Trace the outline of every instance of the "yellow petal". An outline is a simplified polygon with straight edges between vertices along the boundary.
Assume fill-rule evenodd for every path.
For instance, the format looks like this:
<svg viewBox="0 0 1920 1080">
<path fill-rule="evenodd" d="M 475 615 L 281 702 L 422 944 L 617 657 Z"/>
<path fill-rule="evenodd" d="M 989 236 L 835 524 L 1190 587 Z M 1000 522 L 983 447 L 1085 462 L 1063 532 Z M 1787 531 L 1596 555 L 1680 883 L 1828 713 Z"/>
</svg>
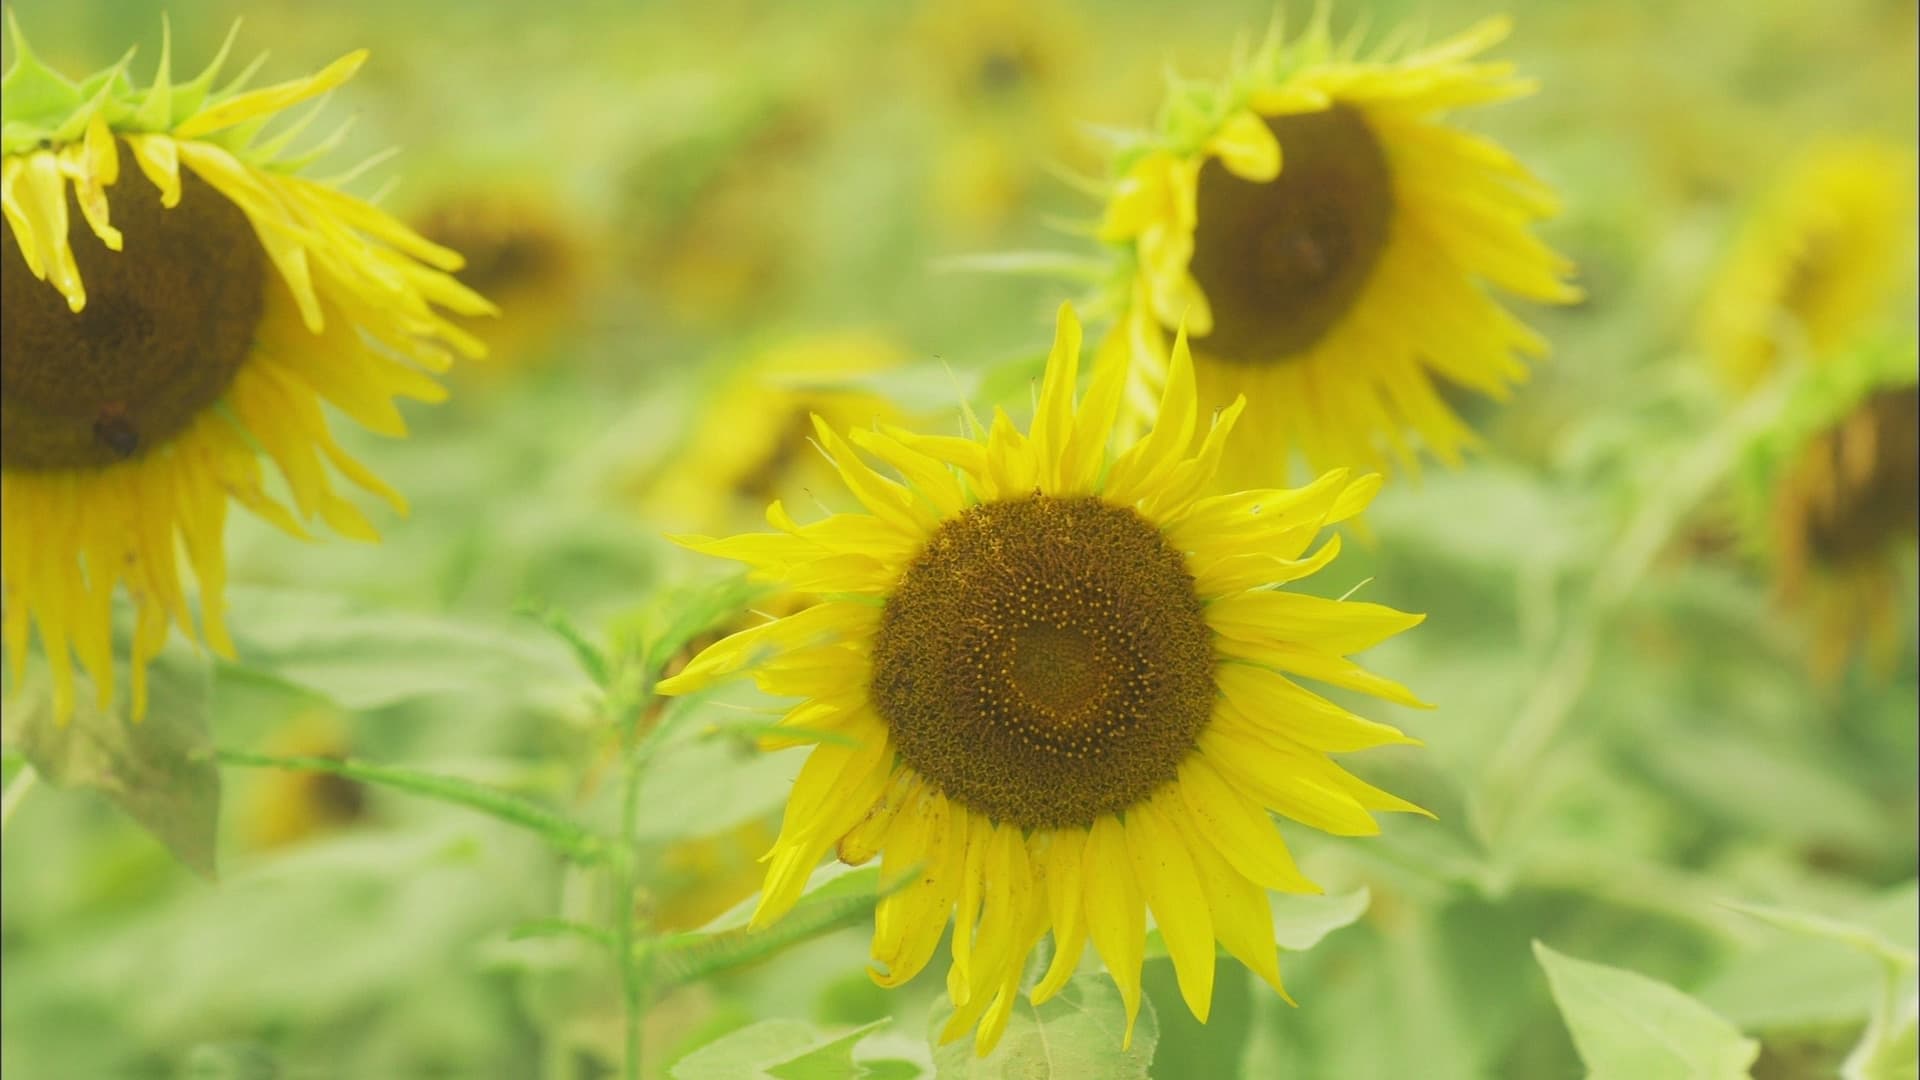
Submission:
<svg viewBox="0 0 1920 1080">
<path fill-rule="evenodd" d="M 1216 599 L 1207 608 L 1207 622 L 1217 633 L 1246 642 L 1296 643 L 1340 656 L 1365 650 L 1425 620 L 1425 615 L 1405 613 L 1374 603 L 1335 600 L 1279 590 L 1256 590 Z"/>
<path fill-rule="evenodd" d="M 1054 955 L 1044 976 L 1031 992 L 1031 1001 L 1037 1006 L 1061 990 L 1076 971 L 1085 946 L 1087 934 L 1084 910 L 1083 862 L 1087 833 L 1077 828 L 1065 828 L 1052 832 L 1046 858 L 1046 884 L 1049 912 L 1055 944 Z"/>
<path fill-rule="evenodd" d="M 1085 912 L 1090 935 L 1119 989 L 1128 1018 L 1122 1049 L 1129 1049 L 1141 993 L 1141 967 L 1144 959 L 1145 905 L 1136 882 L 1122 824 L 1113 816 L 1104 816 L 1093 822 L 1084 851 Z"/>
<path fill-rule="evenodd" d="M 1135 874 L 1171 956 L 1182 995 L 1196 1019 L 1205 1024 L 1209 1016 L 1214 973 L 1215 947 L 1210 909 L 1185 843 L 1157 807 L 1162 796 L 1157 796 L 1127 809 L 1124 831 Z"/>
<path fill-rule="evenodd" d="M 1242 110 L 1229 118 L 1207 144 L 1207 150 L 1216 155 L 1229 172 L 1244 180 L 1257 183 L 1270 182 L 1278 176 L 1282 167 L 1282 148 L 1265 122 L 1252 111 Z"/>
<path fill-rule="evenodd" d="M 1050 494 L 1061 494 L 1064 450 L 1072 434 L 1082 335 L 1081 327 L 1070 304 L 1062 303 L 1058 309 L 1055 336 L 1046 366 L 1036 412 L 1031 428 L 1031 439 L 1042 470 L 1042 489 Z"/>
<path fill-rule="evenodd" d="M 1190 755 L 1179 768 L 1180 795 L 1199 827 L 1198 833 L 1241 875 L 1263 888 L 1292 893 L 1316 894 L 1324 891 L 1299 870 L 1279 833 L 1264 810 L 1251 797 L 1233 785 L 1200 754 Z"/>
<path fill-rule="evenodd" d="M 290 106 L 331 90 L 349 80 L 366 60 L 368 53 L 363 49 L 350 53 L 310 76 L 236 95 L 189 118 L 174 129 L 173 135 L 182 140 L 192 139 L 261 116 L 279 112 Z"/>
</svg>

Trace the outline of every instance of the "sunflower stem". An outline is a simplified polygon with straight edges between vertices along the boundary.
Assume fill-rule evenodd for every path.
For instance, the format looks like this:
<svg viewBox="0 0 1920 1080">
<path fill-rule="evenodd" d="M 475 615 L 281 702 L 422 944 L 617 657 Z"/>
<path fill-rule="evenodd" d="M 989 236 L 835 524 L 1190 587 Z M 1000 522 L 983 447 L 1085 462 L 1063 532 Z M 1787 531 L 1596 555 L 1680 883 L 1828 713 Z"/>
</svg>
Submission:
<svg viewBox="0 0 1920 1080">
<path fill-rule="evenodd" d="M 1540 673 L 1502 743 L 1489 760 L 1475 809 L 1476 829 L 1489 850 L 1496 850 L 1543 773 L 1538 766 L 1589 684 L 1608 623 L 1633 596 L 1636 588 L 1688 515 L 1730 474 L 1755 438 L 1781 418 L 1798 370 L 1788 366 L 1729 413 L 1680 458 L 1638 508 L 1593 575 L 1585 602 Z"/>
<path fill-rule="evenodd" d="M 634 901 L 638 888 L 634 854 L 637 846 L 637 812 L 642 777 L 651 755 L 657 724 L 642 737 L 641 727 L 650 710 L 646 707 L 652 699 L 653 678 L 647 664 L 641 663 L 640 689 L 632 702 L 616 705 L 613 718 L 620 731 L 622 773 L 621 822 L 616 856 L 611 863 L 616 885 L 615 936 L 616 960 L 620 967 L 624 1015 L 623 1080 L 640 1080 L 644 1045 L 643 1021 L 653 949 L 636 947 L 645 936 L 635 916 Z"/>
</svg>

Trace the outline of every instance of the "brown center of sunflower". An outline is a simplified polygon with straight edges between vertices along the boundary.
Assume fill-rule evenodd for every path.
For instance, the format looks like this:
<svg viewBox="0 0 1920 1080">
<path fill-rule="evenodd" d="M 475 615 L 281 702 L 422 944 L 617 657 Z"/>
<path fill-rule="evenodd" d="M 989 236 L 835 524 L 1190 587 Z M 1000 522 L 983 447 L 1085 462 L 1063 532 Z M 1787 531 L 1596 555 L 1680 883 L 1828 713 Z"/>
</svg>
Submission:
<svg viewBox="0 0 1920 1080">
<path fill-rule="evenodd" d="M 1213 313 L 1213 329 L 1203 340 L 1208 353 L 1227 361 L 1260 365 L 1290 358 L 1315 344 L 1349 309 L 1385 247 L 1394 207 L 1390 172 L 1384 154 L 1359 112 L 1346 106 L 1264 120 L 1284 151 L 1280 176 L 1265 184 L 1236 177 L 1217 159 L 1209 159 L 1199 173 L 1191 273 L 1206 294 Z"/>
<path fill-rule="evenodd" d="M 871 695 L 903 760 L 948 796 L 993 819 L 1032 828 L 1085 826 L 1137 803 L 1173 778 L 1210 716 L 1214 698 L 1212 637 L 1183 557 L 1135 512 L 1092 498 L 1036 496 L 972 507 L 938 528 L 888 600 L 874 649 Z"/>
<path fill-rule="evenodd" d="M 1841 425 L 1818 440 L 1811 452 L 1828 456 L 1825 471 L 1835 479 L 1831 490 L 1810 504 L 1805 523 L 1808 548 L 1823 565 L 1838 566 L 1880 553 L 1888 543 L 1900 537 L 1914 535 L 1920 524 L 1920 386 L 1877 391 Z"/>
<path fill-rule="evenodd" d="M 111 252 L 86 229 L 72 195 L 68 194 L 73 256 L 88 297 L 83 311 L 72 312 L 59 291 L 31 275 L 9 224 L 0 224 L 0 324 L 4 329 L 0 360 L 0 463 L 11 469 L 94 468 L 137 457 L 176 435 L 223 394 L 251 348 L 262 311 L 266 275 L 264 255 L 244 212 L 187 170 L 181 173 L 182 199 L 176 208 L 164 209 L 157 188 L 138 169 L 124 168 L 118 185 L 108 190 L 111 220 L 124 236 L 123 251 Z"/>
</svg>

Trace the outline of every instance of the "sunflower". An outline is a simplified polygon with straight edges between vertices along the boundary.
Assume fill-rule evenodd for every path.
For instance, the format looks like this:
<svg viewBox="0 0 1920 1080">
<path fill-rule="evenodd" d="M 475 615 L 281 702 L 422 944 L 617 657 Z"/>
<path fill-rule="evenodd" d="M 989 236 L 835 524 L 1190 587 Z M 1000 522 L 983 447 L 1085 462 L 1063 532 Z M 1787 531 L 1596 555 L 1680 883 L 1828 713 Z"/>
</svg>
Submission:
<svg viewBox="0 0 1920 1080">
<path fill-rule="evenodd" d="M 1335 46 L 1319 16 L 1306 34 L 1289 44 L 1276 34 L 1220 86 L 1181 84 L 1164 107 L 1158 129 L 1122 154 L 1099 232 L 1122 255 L 1111 298 L 1122 318 L 1115 332 L 1133 343 L 1137 384 L 1128 399 L 1145 415 L 1163 378 L 1164 333 L 1183 320 L 1192 336 L 1201 402 L 1217 405 L 1244 391 L 1251 404 L 1255 441 L 1222 468 L 1229 483 L 1260 482 L 1297 447 L 1315 469 L 1344 465 L 1382 467 L 1386 447 L 1408 468 L 1416 463 L 1409 435 L 1450 464 L 1474 436 L 1436 392 L 1436 380 L 1502 400 L 1527 373 L 1522 357 L 1543 355 L 1547 344 L 1489 296 L 1487 283 L 1529 300 L 1567 304 L 1581 294 L 1564 280 L 1572 266 L 1531 234 L 1530 225 L 1558 210 L 1554 194 L 1495 142 L 1442 122 L 1452 108 L 1514 99 L 1535 89 L 1508 64 L 1475 59 L 1509 31 L 1506 20 L 1491 20 L 1429 49 L 1358 59 L 1353 45 Z"/>
<path fill-rule="evenodd" d="M 1805 615 L 1812 635 L 1811 668 L 1822 679 L 1836 678 L 1853 655 L 1864 654 L 1879 671 L 1891 665 L 1900 636 L 1897 621 L 1901 598 L 1912 591 L 1902 583 L 1920 525 L 1920 361 L 1910 341 L 1904 348 L 1867 348 L 1838 358 L 1807 376 L 1783 426 L 1757 451 L 1761 491 L 1781 602 Z"/>
<path fill-rule="evenodd" d="M 1059 3 L 991 0 L 969 5 L 934 3 L 923 6 L 909 52 L 939 114 L 942 133 L 932 174 L 931 196 L 939 222 L 978 235 L 1001 227 L 1033 193 L 1047 156 L 1071 138 L 1085 66 L 1078 45 L 1085 37 Z"/>
<path fill-rule="evenodd" d="M 1701 341 L 1728 384 L 1737 391 L 1749 390 L 1775 369 L 1784 352 L 1818 361 L 1843 349 L 1873 323 L 1907 272 L 1915 207 L 1913 151 L 1909 148 L 1872 142 L 1827 143 L 1806 153 L 1756 210 L 1737 239 L 1703 307 Z"/>
<path fill-rule="evenodd" d="M 481 315 L 491 306 L 447 275 L 462 262 L 373 208 L 296 172 L 332 144 L 293 154 L 288 145 L 301 126 L 264 139 L 261 130 L 278 112 L 344 84 L 366 59 L 357 51 L 307 78 L 248 91 L 213 84 L 226 52 L 191 82 L 173 82 L 166 43 L 152 85 L 133 87 L 123 63 L 75 85 L 39 62 L 14 26 L 15 61 L 5 74 L 0 188 L 4 339 L 0 500 L 4 505 L 4 639 L 18 676 L 35 626 L 53 674 L 57 713 L 71 713 L 76 654 L 106 707 L 113 692 L 112 597 L 123 586 L 133 601 L 132 713 L 145 710 L 144 668 L 173 628 L 232 656 L 223 617 L 224 525 L 229 497 L 298 537 L 315 518 L 352 539 L 377 539 L 368 517 L 337 491 L 333 472 L 403 510 L 404 500 L 334 442 L 322 403 L 385 435 L 405 434 L 395 396 L 435 402 L 445 393 L 432 377 L 458 353 L 477 357 L 482 346 L 434 308 Z M 270 490 L 261 455 L 279 470 L 291 508 Z M 200 595 L 197 634 L 177 544 Z"/>
<path fill-rule="evenodd" d="M 1176 339 L 1155 427 L 1115 457 L 1108 450 L 1127 375 L 1124 351 L 1102 350 L 1086 395 L 1074 401 L 1082 331 L 1063 306 L 1030 433 L 1021 434 L 1003 411 L 977 437 L 925 436 L 887 425 L 840 434 L 818 419 L 814 433 L 864 510 L 799 525 L 777 501 L 766 512 L 780 533 L 681 540 L 696 550 L 749 563 L 757 575 L 818 598 L 817 604 L 716 642 L 659 690 L 682 695 L 747 668 L 765 692 L 806 698 L 782 719 L 770 745 L 817 742 L 795 780 L 753 922 L 764 926 L 790 909 L 826 851 L 855 866 L 880 856 L 885 877 L 905 884 L 879 902 L 873 944 L 877 983 L 898 986 L 923 969 L 953 916 L 950 1041 L 978 1025 L 979 1053 L 995 1045 L 1018 993 L 1026 955 L 1051 930 L 1054 960 L 1030 996 L 1041 1003 L 1071 977 L 1090 938 L 1119 986 L 1131 1024 L 1138 1007 L 1146 912 L 1153 912 L 1190 1009 L 1208 1015 L 1217 943 L 1281 990 L 1266 890 L 1318 891 L 1295 865 L 1266 810 L 1339 835 L 1377 833 L 1372 811 L 1424 811 L 1345 772 L 1327 754 L 1413 740 L 1296 684 L 1294 675 L 1416 706 L 1411 693 L 1346 658 L 1421 620 L 1376 604 L 1330 600 L 1268 587 L 1309 576 L 1338 554 L 1337 536 L 1306 552 L 1321 526 L 1358 514 L 1379 484 L 1336 469 L 1307 487 L 1205 495 L 1245 401 L 1218 412 L 1196 448 L 1195 370 L 1183 335 Z M 905 484 L 876 471 L 868 457 L 899 473 Z"/>
<path fill-rule="evenodd" d="M 833 467 L 811 446 L 812 416 L 821 415 L 837 427 L 864 426 L 878 419 L 897 421 L 901 416 L 883 396 L 846 385 L 849 378 L 882 372 L 903 362 L 904 350 L 886 338 L 868 332 L 848 331 L 798 339 L 756 352 L 693 413 L 699 418 L 682 446 L 645 486 L 641 505 L 654 520 L 702 529 L 731 529 L 775 499 L 791 500 L 827 494 L 835 479 Z"/>
<path fill-rule="evenodd" d="M 488 333 L 490 371 L 505 371 L 537 358 L 556 333 L 564 328 L 578 307 L 590 276 L 585 261 L 587 252 L 578 231 L 551 196 L 511 187 L 449 192 L 427 203 L 410 217 L 412 227 L 429 240 L 464 254 L 465 266 L 458 276 L 465 285 L 490 299 L 503 313 Z"/>
<path fill-rule="evenodd" d="M 245 841 L 250 848 L 263 851 L 290 847 L 324 833 L 353 825 L 367 817 L 366 789 L 361 783 L 336 774 L 311 770 L 265 770 L 252 784 L 243 817 Z M 324 712 L 302 714 L 273 736 L 265 748 L 267 753 L 282 756 L 346 759 L 350 748 L 348 735 L 338 717 Z"/>
</svg>

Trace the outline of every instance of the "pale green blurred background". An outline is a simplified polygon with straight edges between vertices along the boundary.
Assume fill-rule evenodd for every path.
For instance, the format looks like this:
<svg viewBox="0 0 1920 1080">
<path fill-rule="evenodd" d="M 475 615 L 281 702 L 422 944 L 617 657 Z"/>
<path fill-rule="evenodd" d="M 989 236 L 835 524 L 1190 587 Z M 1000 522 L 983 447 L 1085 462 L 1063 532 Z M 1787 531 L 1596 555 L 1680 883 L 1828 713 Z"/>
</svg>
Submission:
<svg viewBox="0 0 1920 1080">
<path fill-rule="evenodd" d="M 452 402 L 412 412 L 404 443 L 345 432 L 352 448 L 413 501 L 379 546 L 296 544 L 252 520 L 235 521 L 232 619 L 244 663 L 212 674 L 215 743 L 274 752 L 340 753 L 486 780 L 606 821 L 606 746 L 563 645 L 518 609 L 551 608 L 594 632 L 724 568 L 673 550 L 659 532 L 697 526 L 659 485 L 699 472 L 698 433 L 768 350 L 868 339 L 899 364 L 862 385 L 947 425 L 958 397 L 1023 404 L 1055 307 L 1087 284 L 955 267 L 958 255 L 1094 246 L 1058 227 L 1094 219 L 1098 206 L 1059 174 L 1104 175 L 1101 129 L 1149 123 L 1168 67 L 1207 77 L 1276 10 L 1268 3 L 778 4 L 208 3 L 13 3 L 40 56 L 80 75 L 139 45 L 132 71 L 150 74 L 168 12 L 176 70 L 197 71 L 240 17 L 237 59 L 270 51 L 262 80 L 292 79 L 360 46 L 373 57 L 322 118 L 355 120 L 336 167 L 399 146 L 352 188 L 417 223 L 479 215 L 503 240 L 499 356 L 451 375 Z M 1827 135 L 1914 142 L 1915 5 L 1871 0 L 1698 3 L 1335 4 L 1334 25 L 1422 23 L 1434 39 L 1497 11 L 1517 18 L 1502 55 L 1542 82 L 1538 96 L 1461 117 L 1497 137 L 1561 191 L 1568 209 L 1544 233 L 1579 264 L 1585 304 L 1525 314 L 1556 350 L 1510 405 L 1467 404 L 1490 447 L 1464 469 L 1389 487 L 1360 542 L 1314 587 L 1430 613 L 1427 625 L 1371 653 L 1369 663 L 1440 707 L 1385 716 L 1428 742 L 1356 762 L 1438 812 L 1353 842 L 1289 832 L 1310 872 L 1340 896 L 1370 890 L 1366 914 L 1284 963 L 1297 1010 L 1224 964 L 1211 1027 L 1189 1021 L 1163 959 L 1148 964 L 1160 1035 L 1153 1076 L 1574 1077 L 1582 1069 L 1529 942 L 1659 978 L 1707 1004 L 1764 1046 L 1756 1077 L 1832 1076 L 1880 993 L 1873 964 L 1841 947 L 1770 931 L 1720 905 L 1761 900 L 1872 926 L 1910 949 L 1915 943 L 1916 678 L 1911 551 L 1902 557 L 1898 662 L 1887 676 L 1856 668 L 1831 685 L 1808 676 L 1806 629 L 1771 603 L 1765 561 L 1706 539 L 1718 520 L 1709 506 L 1685 523 L 1597 641 L 1593 680 L 1522 773 L 1501 775 L 1516 720 L 1618 535 L 1725 409 L 1690 336 L 1703 291 L 1748 209 L 1800 150 Z M 620 1005 L 612 976 L 579 952 L 511 937 L 515 926 L 605 901 L 533 838 L 468 813 L 402 794 L 227 771 L 218 880 L 198 878 L 97 793 L 35 789 L 5 828 L 1 1066 L 9 1077 L 578 1077 L 614 1075 Z M 880 992 L 864 976 L 866 925 L 856 919 L 770 958 L 663 992 L 647 1022 L 650 1070 L 748 1023 L 786 1017 L 831 1029 L 888 1019 L 863 1056 L 931 1064 L 924 1039 L 943 964 L 902 991 Z M 645 781 L 641 827 L 652 910 L 698 922 L 746 896 L 797 759 L 691 734 L 670 746 Z M 1912 277 L 1886 322 L 1912 340 Z M 745 493 L 720 502 L 739 528 L 755 525 Z M 1509 810 L 1493 835 L 1475 809 L 1489 797 Z"/>
</svg>

